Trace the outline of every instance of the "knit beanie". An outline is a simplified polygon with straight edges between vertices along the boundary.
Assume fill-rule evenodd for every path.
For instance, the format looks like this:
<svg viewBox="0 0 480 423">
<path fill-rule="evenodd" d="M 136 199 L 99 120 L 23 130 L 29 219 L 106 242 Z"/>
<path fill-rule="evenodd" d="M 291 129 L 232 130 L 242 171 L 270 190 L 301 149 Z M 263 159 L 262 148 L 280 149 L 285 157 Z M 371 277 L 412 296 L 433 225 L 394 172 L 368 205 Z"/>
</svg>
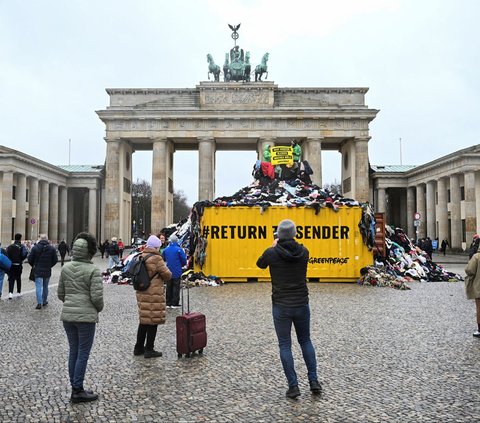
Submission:
<svg viewBox="0 0 480 423">
<path fill-rule="evenodd" d="M 169 241 L 171 243 L 178 243 L 178 237 L 176 235 L 172 234 L 171 236 L 170 234 Z"/>
<path fill-rule="evenodd" d="M 161 243 L 160 239 L 156 236 L 154 235 L 150 235 L 147 241 L 146 247 L 149 248 L 153 248 L 157 249 L 160 248 L 161 244 Z"/>
<path fill-rule="evenodd" d="M 277 233 L 278 239 L 291 239 L 295 238 L 296 234 L 296 227 L 294 222 L 288 219 L 285 219 L 279 223 L 277 230 Z"/>
</svg>

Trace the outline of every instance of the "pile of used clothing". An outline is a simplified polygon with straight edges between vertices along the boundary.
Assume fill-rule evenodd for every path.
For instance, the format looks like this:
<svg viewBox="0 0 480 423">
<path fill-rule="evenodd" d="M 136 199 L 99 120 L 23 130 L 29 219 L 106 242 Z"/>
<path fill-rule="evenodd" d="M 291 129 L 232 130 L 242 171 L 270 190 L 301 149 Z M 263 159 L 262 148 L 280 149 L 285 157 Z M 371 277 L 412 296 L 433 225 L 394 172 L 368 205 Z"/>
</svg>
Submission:
<svg viewBox="0 0 480 423">
<path fill-rule="evenodd" d="M 224 284 L 224 283 L 219 277 L 212 275 L 207 276 L 202 273 L 204 272 L 194 272 L 190 269 L 182 274 L 182 282 L 183 286 L 189 287 L 200 286 L 220 286 Z"/>
<path fill-rule="evenodd" d="M 355 200 L 344 197 L 337 193 L 333 193 L 314 184 L 303 176 L 300 170 L 302 166 L 298 166 L 299 172 L 293 174 L 292 179 L 272 179 L 268 176 L 260 176 L 254 169 L 255 180 L 248 186 L 241 189 L 231 196 L 219 197 L 212 201 L 198 201 L 193 206 L 189 218 L 178 227 L 176 234 L 182 245 L 188 252 L 188 256 L 194 259 L 196 264 L 203 268 L 206 258 L 206 249 L 208 240 L 200 235 L 200 221 L 206 207 L 217 207 L 254 206 L 259 207 L 261 214 L 272 205 L 290 207 L 312 207 L 317 215 L 323 207 L 338 211 L 340 207 L 347 207 L 360 206 L 362 210 L 362 217 L 358 225 L 365 245 L 371 250 L 374 246 L 375 224 L 373 209 L 369 203 L 360 203 Z M 270 175 L 270 170 L 264 170 Z M 265 161 L 259 164 L 264 165 Z"/>
<path fill-rule="evenodd" d="M 409 289 L 408 286 L 405 288 L 407 282 L 416 281 L 424 282 L 439 281 L 457 282 L 463 280 L 462 276 L 448 271 L 440 265 L 432 261 L 427 253 L 417 246 L 408 238 L 403 229 L 386 226 L 386 257 L 375 256 L 375 266 L 364 268 L 361 272 L 362 275 L 358 282 L 360 285 L 391 286 L 398 289 Z M 384 281 L 377 283 L 378 279 L 384 279 Z M 398 279 L 393 283 L 392 278 Z"/>
</svg>

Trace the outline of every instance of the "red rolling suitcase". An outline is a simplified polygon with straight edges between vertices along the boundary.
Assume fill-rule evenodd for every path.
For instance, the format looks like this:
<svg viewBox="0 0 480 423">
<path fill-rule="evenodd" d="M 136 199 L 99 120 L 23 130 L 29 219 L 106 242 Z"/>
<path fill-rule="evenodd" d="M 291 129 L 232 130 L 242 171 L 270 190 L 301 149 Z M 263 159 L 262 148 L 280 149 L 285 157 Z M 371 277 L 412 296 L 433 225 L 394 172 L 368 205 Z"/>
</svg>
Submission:
<svg viewBox="0 0 480 423">
<path fill-rule="evenodd" d="M 189 297 L 189 289 L 187 288 L 187 311 L 183 313 L 184 308 L 183 293 L 183 288 L 182 291 L 182 315 L 176 317 L 177 353 L 180 359 L 184 353 L 187 358 L 197 351 L 201 355 L 207 343 L 206 322 L 206 318 L 204 314 L 196 312 L 190 312 Z"/>
</svg>

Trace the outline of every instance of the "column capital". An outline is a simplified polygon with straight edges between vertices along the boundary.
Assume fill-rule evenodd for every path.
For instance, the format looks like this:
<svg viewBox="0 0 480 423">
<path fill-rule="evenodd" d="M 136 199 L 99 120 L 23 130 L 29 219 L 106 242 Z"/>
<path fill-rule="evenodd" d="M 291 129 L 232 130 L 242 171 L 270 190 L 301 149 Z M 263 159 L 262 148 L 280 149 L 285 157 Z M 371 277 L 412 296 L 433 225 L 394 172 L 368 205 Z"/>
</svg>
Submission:
<svg viewBox="0 0 480 423">
<path fill-rule="evenodd" d="M 321 142 L 326 138 L 321 136 L 320 136 L 317 136 L 313 137 L 308 137 L 304 139 L 308 142 L 312 142 L 317 141 Z"/>
<path fill-rule="evenodd" d="M 197 137 L 198 142 L 209 142 L 213 143 L 215 142 L 215 138 L 213 137 L 203 136 L 205 137 Z"/>
<path fill-rule="evenodd" d="M 168 138 L 166 137 L 154 137 L 156 138 L 151 138 L 151 139 L 153 143 L 158 142 L 167 142 L 168 140 Z"/>
</svg>

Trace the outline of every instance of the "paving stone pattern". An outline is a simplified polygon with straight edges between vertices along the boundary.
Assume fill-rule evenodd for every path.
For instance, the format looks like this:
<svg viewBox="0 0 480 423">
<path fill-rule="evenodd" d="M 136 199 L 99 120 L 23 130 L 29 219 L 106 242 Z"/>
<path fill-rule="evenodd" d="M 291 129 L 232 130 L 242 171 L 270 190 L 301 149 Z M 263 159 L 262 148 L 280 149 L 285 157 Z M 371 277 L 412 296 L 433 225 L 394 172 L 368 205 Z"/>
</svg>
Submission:
<svg viewBox="0 0 480 423">
<path fill-rule="evenodd" d="M 298 400 L 285 399 L 286 383 L 280 363 L 272 321 L 269 283 L 229 284 L 219 287 L 200 287 L 191 289 L 191 309 L 206 313 L 209 340 L 203 356 L 178 359 L 175 348 L 175 318 L 181 310 L 168 310 L 167 324 L 159 327 L 156 348 L 165 354 L 162 358 L 145 360 L 132 354 L 138 320 L 134 292 L 131 286 L 105 285 L 105 309 L 101 314 L 85 384 L 100 394 L 100 400 L 86 404 L 71 404 L 67 370 L 67 342 L 59 317 L 62 304 L 56 299 L 56 286 L 51 287 L 49 306 L 36 311 L 33 285 L 24 274 L 24 296 L 8 301 L 4 290 L 0 308 L 1 357 L 0 362 L 0 422 L 357 422 L 480 422 L 480 340 L 472 336 L 475 326 L 475 304 L 465 299 L 463 284 L 441 282 L 413 283 L 411 291 L 399 291 L 389 288 L 364 287 L 354 284 L 311 284 L 312 334 L 317 353 L 319 373 L 325 391 L 320 398 L 310 395 L 301 353 L 296 344 L 294 350 L 302 395 Z M 56 266 L 51 284 L 56 284 L 60 267 Z M 102 269 L 107 261 L 94 258 Z"/>
</svg>

